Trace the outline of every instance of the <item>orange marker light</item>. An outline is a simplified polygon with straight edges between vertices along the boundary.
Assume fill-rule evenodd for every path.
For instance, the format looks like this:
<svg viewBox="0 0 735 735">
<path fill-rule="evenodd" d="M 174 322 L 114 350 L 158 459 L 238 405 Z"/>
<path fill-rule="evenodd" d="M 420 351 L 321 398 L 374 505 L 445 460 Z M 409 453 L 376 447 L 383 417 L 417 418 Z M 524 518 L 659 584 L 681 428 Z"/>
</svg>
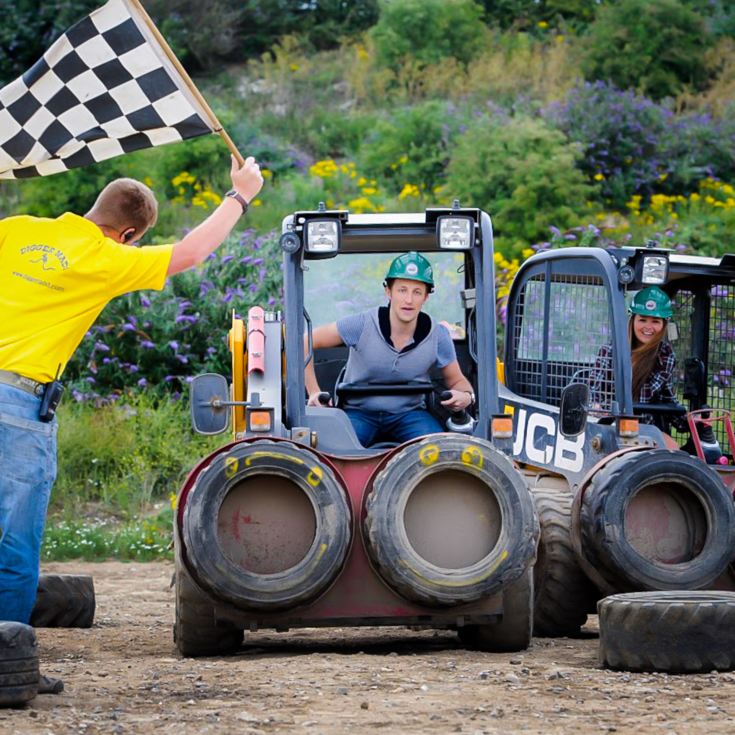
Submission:
<svg viewBox="0 0 735 735">
<path fill-rule="evenodd" d="M 492 438 L 503 439 L 512 438 L 513 434 L 513 421 L 512 416 L 504 415 L 492 417 L 491 430 Z"/>
<path fill-rule="evenodd" d="M 639 433 L 639 420 L 635 418 L 620 418 L 618 421 L 618 432 L 621 437 L 636 437 Z"/>
<path fill-rule="evenodd" d="M 249 411 L 247 415 L 249 430 L 257 432 L 267 432 L 271 430 L 272 424 L 270 411 Z"/>
</svg>

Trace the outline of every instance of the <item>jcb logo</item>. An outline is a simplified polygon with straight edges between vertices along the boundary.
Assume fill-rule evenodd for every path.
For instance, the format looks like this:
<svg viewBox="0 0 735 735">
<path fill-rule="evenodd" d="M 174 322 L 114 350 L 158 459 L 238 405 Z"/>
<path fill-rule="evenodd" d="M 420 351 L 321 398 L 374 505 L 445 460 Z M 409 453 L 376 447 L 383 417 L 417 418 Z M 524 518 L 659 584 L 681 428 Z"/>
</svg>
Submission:
<svg viewBox="0 0 735 735">
<path fill-rule="evenodd" d="M 584 453 L 585 433 L 571 439 L 564 436 L 558 428 L 557 423 L 553 416 L 538 412 L 528 413 L 527 409 L 516 409 L 517 423 L 515 430 L 515 438 L 512 451 L 514 457 L 526 456 L 528 462 L 537 465 L 552 465 L 560 469 L 572 472 L 581 472 L 584 462 Z"/>
</svg>

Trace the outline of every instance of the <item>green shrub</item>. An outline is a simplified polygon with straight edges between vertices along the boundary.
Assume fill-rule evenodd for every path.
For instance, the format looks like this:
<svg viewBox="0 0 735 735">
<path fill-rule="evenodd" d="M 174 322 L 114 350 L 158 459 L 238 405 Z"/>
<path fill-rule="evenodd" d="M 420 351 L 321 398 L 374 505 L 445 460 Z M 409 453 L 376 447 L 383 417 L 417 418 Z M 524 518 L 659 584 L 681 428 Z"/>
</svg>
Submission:
<svg viewBox="0 0 735 735">
<path fill-rule="evenodd" d="M 595 22 L 591 24 L 583 68 L 587 79 L 609 81 L 621 89 L 634 88 L 656 100 L 675 95 L 684 88 L 701 89 L 707 80 L 705 53 L 713 45 L 713 37 L 707 30 L 701 16 L 677 0 L 621 0 L 600 8 Z"/>
<path fill-rule="evenodd" d="M 145 513 L 153 502 L 170 499 L 178 490 L 189 471 L 199 459 L 227 440 L 222 437 L 204 437 L 194 434 L 190 425 L 187 402 L 138 393 L 128 395 L 114 403 L 101 405 L 65 400 L 59 408 L 58 473 L 51 497 L 51 513 L 61 515 L 67 520 L 82 520 L 88 511 L 105 519 L 131 520 Z"/>
<path fill-rule="evenodd" d="M 490 213 L 497 236 L 496 245 L 502 252 L 517 256 L 532 243 L 548 239 L 550 226 L 565 229 L 577 224 L 592 211 L 589 202 L 595 192 L 576 165 L 581 155 L 576 146 L 568 143 L 564 136 L 538 120 L 528 118 L 494 119 L 477 120 L 459 137 L 450 163 L 446 190 L 453 196 L 459 196 L 463 205 L 481 207 Z"/>
<path fill-rule="evenodd" d="M 468 63 L 481 46 L 485 31 L 485 27 L 482 21 L 482 8 L 472 0 L 382 0 L 379 22 L 369 31 L 374 41 L 379 60 L 383 65 L 397 69 L 402 61 L 408 57 L 422 64 L 432 64 L 451 56 L 464 64 Z"/>
<path fill-rule="evenodd" d="M 72 384 L 72 393 L 77 399 L 104 396 L 131 388 L 146 388 L 159 393 L 182 391 L 194 374 L 211 371 L 229 374 L 230 358 L 226 340 L 233 309 L 243 318 L 252 304 L 275 309 L 281 302 L 280 252 L 275 234 L 256 236 L 252 230 L 245 230 L 240 237 L 232 236 L 197 269 L 184 272 L 170 279 L 163 291 L 134 292 L 116 298 L 106 307 L 77 350 L 63 374 Z"/>
<path fill-rule="evenodd" d="M 421 104 L 397 110 L 388 118 L 377 122 L 360 149 L 359 160 L 366 174 L 387 182 L 394 192 L 398 193 L 407 182 L 431 190 L 442 182 L 449 158 L 452 140 L 460 126 L 454 106 L 437 101 L 430 101 Z"/>
</svg>

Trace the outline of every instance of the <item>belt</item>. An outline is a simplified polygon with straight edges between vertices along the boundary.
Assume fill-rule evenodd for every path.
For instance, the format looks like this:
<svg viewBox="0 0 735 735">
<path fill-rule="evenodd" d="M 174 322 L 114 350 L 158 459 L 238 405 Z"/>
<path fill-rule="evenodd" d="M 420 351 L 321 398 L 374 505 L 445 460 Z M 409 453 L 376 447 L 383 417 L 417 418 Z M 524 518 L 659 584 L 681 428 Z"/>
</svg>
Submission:
<svg viewBox="0 0 735 735">
<path fill-rule="evenodd" d="M 38 397 L 42 396 L 45 389 L 45 384 L 33 380 L 24 376 L 8 371 L 0 370 L 0 383 L 12 386 Z"/>
</svg>

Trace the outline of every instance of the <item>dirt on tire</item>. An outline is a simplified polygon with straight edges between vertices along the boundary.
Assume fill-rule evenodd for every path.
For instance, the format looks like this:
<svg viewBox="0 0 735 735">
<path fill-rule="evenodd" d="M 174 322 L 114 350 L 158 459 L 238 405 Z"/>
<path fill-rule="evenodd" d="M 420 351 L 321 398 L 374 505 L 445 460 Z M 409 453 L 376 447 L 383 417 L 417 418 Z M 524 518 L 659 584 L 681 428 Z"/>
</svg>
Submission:
<svg viewBox="0 0 735 735">
<path fill-rule="evenodd" d="M 92 629 L 37 629 L 42 673 L 63 678 L 65 687 L 63 694 L 37 696 L 21 709 L 0 709 L 0 731 L 4 735 L 168 733 L 320 734 L 403 733 L 614 733 L 706 734 L 735 732 L 734 673 L 676 675 L 615 672 L 599 668 L 595 617 L 590 618 L 580 638 L 534 639 L 527 652 L 503 654 L 464 650 L 453 632 L 376 627 L 249 632 L 236 656 L 186 659 L 179 656 L 173 643 L 174 591 L 170 587 L 173 563 L 45 564 L 43 571 L 93 575 L 98 607 Z"/>
</svg>

